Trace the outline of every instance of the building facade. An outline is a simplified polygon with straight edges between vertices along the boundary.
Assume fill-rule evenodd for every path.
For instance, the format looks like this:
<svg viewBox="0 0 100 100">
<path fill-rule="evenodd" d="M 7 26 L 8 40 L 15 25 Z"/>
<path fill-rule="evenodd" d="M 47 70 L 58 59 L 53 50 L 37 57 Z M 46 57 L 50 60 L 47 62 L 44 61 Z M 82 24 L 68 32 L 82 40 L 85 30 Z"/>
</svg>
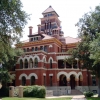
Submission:
<svg viewBox="0 0 100 100">
<path fill-rule="evenodd" d="M 64 38 L 64 33 L 61 28 L 60 23 L 61 25 L 61 21 L 59 20 L 59 16 L 55 10 L 50 6 L 42 13 L 43 17 L 44 18 L 40 18 L 41 24 L 37 25 L 38 27 L 38 32 L 36 33 L 32 33 L 33 28 L 31 25 L 29 28 L 29 34 L 28 36 L 29 40 L 27 41 L 22 43 L 22 47 L 24 51 L 24 53 L 22 56 L 18 57 L 18 61 L 17 61 L 15 74 L 16 76 L 15 84 L 16 86 L 23 85 L 43 85 L 47 87 L 51 87 L 56 86 L 60 87 L 63 86 L 68 86 L 71 88 L 69 89 L 74 89 L 77 87 L 82 87 L 95 86 L 97 85 L 96 80 L 93 76 L 91 76 L 89 72 L 85 69 L 81 69 L 81 65 L 82 65 L 78 59 L 79 58 L 76 58 L 73 64 L 69 64 L 66 60 L 67 57 L 68 59 L 71 55 L 67 53 L 68 50 L 72 48 L 76 48 L 77 43 L 81 41 L 80 40 L 79 38 L 65 37 Z M 16 44 L 17 49 L 19 47 L 21 46 L 18 44 Z M 69 34 L 71 33 L 66 33 Z"/>
</svg>

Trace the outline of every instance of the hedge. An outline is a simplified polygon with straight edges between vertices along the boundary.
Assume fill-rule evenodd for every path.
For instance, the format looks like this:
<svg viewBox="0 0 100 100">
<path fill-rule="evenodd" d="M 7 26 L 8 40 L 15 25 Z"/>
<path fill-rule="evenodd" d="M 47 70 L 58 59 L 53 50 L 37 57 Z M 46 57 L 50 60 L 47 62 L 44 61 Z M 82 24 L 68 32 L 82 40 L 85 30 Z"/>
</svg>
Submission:
<svg viewBox="0 0 100 100">
<path fill-rule="evenodd" d="M 93 92 L 89 91 L 85 92 L 84 93 L 85 97 L 89 97 L 93 96 Z"/>
<path fill-rule="evenodd" d="M 25 86 L 23 92 L 23 96 L 26 97 L 34 97 L 41 98 L 45 98 L 46 92 L 46 90 L 44 86 L 41 86 L 36 85 L 32 86 Z"/>
<path fill-rule="evenodd" d="M 9 97 L 9 87 L 2 87 L 0 90 L 0 97 Z"/>
</svg>

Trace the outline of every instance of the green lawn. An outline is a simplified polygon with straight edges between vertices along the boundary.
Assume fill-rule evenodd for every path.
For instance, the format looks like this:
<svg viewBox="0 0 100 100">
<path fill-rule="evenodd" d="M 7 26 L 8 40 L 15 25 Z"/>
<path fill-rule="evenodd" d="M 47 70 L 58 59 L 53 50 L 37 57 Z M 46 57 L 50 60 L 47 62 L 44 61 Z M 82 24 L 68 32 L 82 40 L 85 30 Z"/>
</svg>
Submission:
<svg viewBox="0 0 100 100">
<path fill-rule="evenodd" d="M 11 97 L 13 98 L 9 97 L 5 97 L 7 98 L 2 98 L 2 100 L 71 100 L 71 98 L 69 97 L 64 97 L 60 98 L 62 97 L 56 98 L 23 98 Z"/>
<path fill-rule="evenodd" d="M 87 100 L 100 100 L 100 98 L 96 97 L 90 97 L 92 98 L 87 98 Z"/>
</svg>

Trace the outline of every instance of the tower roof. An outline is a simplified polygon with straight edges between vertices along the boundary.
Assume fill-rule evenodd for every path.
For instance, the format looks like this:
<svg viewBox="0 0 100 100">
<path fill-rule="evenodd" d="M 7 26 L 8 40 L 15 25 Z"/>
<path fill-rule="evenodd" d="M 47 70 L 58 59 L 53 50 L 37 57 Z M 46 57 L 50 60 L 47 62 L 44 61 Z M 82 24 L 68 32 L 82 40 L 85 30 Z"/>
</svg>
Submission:
<svg viewBox="0 0 100 100">
<path fill-rule="evenodd" d="M 49 6 L 42 14 L 45 14 L 51 12 L 55 12 L 57 14 L 58 18 L 59 16 L 56 12 L 52 7 L 53 6 Z"/>
</svg>

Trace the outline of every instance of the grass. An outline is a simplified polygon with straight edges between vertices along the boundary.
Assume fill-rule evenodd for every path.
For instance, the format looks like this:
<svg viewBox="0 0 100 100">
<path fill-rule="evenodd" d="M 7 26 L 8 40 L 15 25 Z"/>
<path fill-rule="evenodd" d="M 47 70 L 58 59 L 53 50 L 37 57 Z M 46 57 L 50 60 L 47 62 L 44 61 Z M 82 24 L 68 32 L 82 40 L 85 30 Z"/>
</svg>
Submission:
<svg viewBox="0 0 100 100">
<path fill-rule="evenodd" d="M 24 98 L 12 97 L 4 97 L 6 98 L 2 98 L 2 100 L 71 100 L 71 97 L 65 97 L 53 98 Z"/>
<path fill-rule="evenodd" d="M 87 100 L 100 100 L 100 97 L 89 97 L 91 98 L 87 98 Z"/>
</svg>

